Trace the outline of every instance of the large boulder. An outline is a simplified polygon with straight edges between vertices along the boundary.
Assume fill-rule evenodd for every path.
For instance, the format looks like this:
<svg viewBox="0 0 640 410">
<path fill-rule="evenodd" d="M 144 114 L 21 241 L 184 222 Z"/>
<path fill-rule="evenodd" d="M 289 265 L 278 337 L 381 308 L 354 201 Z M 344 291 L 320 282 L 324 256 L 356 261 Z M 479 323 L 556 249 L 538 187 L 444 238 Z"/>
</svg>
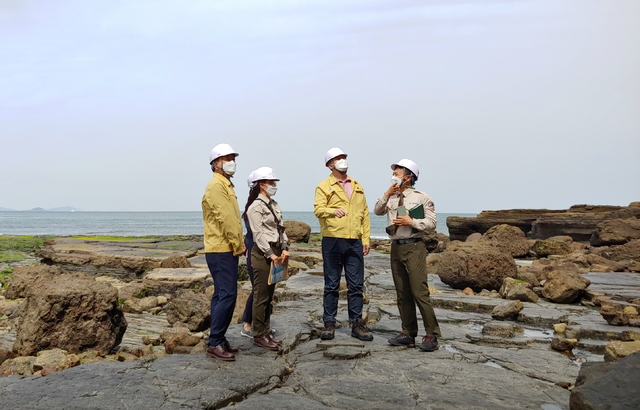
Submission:
<svg viewBox="0 0 640 410">
<path fill-rule="evenodd" d="M 478 293 L 483 289 L 498 290 L 501 286 L 505 277 L 515 277 L 517 273 L 517 268 L 513 257 L 486 243 L 482 242 L 462 243 L 453 241 L 442 254 L 437 265 L 437 274 L 443 282 L 456 289 L 462 289 L 469 287 Z"/>
<path fill-rule="evenodd" d="M 60 267 L 41 264 L 42 265 L 28 266 L 20 266 L 15 268 L 8 286 L 3 295 L 8 299 L 24 298 L 30 286 L 39 279 L 46 277 L 48 278 L 66 273 Z"/>
<path fill-rule="evenodd" d="M 13 350 L 22 355 L 31 355 L 39 351 L 56 348 L 63 349 L 71 353 L 77 353 L 87 350 L 95 350 L 105 355 L 120 343 L 127 327 L 127 323 L 117 301 L 119 292 L 109 284 L 98 282 L 86 274 L 77 273 L 60 275 L 53 277 L 43 277 L 35 282 L 28 288 L 25 301 L 20 307 L 15 325 L 16 337 Z"/>
<path fill-rule="evenodd" d="M 517 227 L 503 224 L 490 228 L 483 236 L 481 240 L 490 243 L 514 257 L 521 257 L 529 255 L 530 246 L 523 231 Z"/>
<path fill-rule="evenodd" d="M 285 231 L 290 243 L 302 243 L 300 242 L 308 243 L 310 238 L 311 232 L 311 227 L 307 224 L 303 222 L 297 221 L 284 221 Z"/>
<path fill-rule="evenodd" d="M 640 239 L 640 219 L 634 218 L 628 219 L 615 219 L 602 222 L 598 224 L 591 237 L 590 242 L 592 246 L 619 245 L 623 244 L 635 239 Z"/>
<path fill-rule="evenodd" d="M 205 294 L 199 293 L 195 293 L 191 291 L 185 291 L 179 296 L 173 299 L 169 304 L 165 306 L 165 310 L 168 322 L 173 325 L 178 322 L 186 324 L 189 330 L 195 332 L 202 331 L 208 328 L 210 324 L 210 299 Z"/>
<path fill-rule="evenodd" d="M 638 409 L 638 400 L 640 393 L 640 354 L 637 353 L 613 363 L 586 362 L 582 365 L 574 388 L 571 392 L 570 399 L 570 406 L 571 410 L 586 409 L 607 409 L 611 410 Z"/>
<path fill-rule="evenodd" d="M 544 285 L 543 292 L 544 297 L 556 303 L 571 303 L 579 299 L 583 294 L 586 288 L 590 285 L 590 281 L 579 274 L 568 271 L 554 270 L 546 274 L 547 279 Z"/>
</svg>

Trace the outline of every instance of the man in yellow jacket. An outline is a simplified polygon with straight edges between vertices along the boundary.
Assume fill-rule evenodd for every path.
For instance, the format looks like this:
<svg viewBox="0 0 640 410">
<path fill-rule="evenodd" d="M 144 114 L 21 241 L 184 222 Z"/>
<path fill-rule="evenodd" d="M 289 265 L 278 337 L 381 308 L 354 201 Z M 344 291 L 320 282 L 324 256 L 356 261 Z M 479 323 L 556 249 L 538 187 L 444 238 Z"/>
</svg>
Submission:
<svg viewBox="0 0 640 410">
<path fill-rule="evenodd" d="M 206 189 L 202 199 L 202 207 L 204 223 L 204 244 L 206 261 L 214 282 L 215 289 L 211 301 L 211 314 L 210 331 L 206 356 L 226 361 L 234 361 L 238 349 L 231 347 L 225 336 L 227 329 L 230 324 L 235 306 L 237 294 L 238 268 L 238 256 L 244 253 L 243 234 L 238 203 L 233 184 L 230 179 L 236 171 L 235 159 L 238 155 L 229 144 L 217 144 L 210 153 L 210 164 L 214 173 Z"/>
<path fill-rule="evenodd" d="M 362 186 L 347 174 L 347 156 L 340 148 L 332 148 L 325 155 L 325 164 L 331 171 L 331 175 L 317 186 L 315 191 L 314 212 L 319 221 L 321 229 L 324 278 L 323 317 L 324 329 L 320 336 L 322 340 L 334 339 L 341 273 L 344 268 L 347 287 L 348 314 L 352 329 L 351 335 L 361 340 L 368 341 L 374 340 L 362 317 L 363 302 L 364 258 L 369 252 L 370 224 L 369 211 Z"/>
</svg>

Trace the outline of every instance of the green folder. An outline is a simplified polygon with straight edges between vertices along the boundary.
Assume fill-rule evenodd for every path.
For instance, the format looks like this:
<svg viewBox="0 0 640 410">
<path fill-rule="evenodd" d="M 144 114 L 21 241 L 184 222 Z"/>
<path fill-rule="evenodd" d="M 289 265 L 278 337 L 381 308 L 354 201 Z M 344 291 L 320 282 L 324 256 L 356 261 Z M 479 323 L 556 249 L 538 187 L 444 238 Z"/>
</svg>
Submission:
<svg viewBox="0 0 640 410">
<path fill-rule="evenodd" d="M 409 216 L 413 219 L 424 219 L 425 217 L 424 206 L 420 203 L 419 205 L 413 208 L 408 211 Z M 412 233 L 415 233 L 414 234 L 419 232 L 420 231 L 412 227 Z"/>
</svg>

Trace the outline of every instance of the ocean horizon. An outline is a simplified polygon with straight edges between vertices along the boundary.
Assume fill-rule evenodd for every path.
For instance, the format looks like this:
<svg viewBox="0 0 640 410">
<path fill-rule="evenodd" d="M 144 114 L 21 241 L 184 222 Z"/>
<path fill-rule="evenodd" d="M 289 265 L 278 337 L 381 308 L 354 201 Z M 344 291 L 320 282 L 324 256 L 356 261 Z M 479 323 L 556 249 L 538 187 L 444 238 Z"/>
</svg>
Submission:
<svg viewBox="0 0 640 410">
<path fill-rule="evenodd" d="M 203 228 L 202 213 L 198 211 L 86 211 L 64 212 L 46 211 L 42 212 L 32 211 L 0 211 L 0 235 L 55 235 L 60 236 L 87 235 L 134 236 L 169 235 L 203 235 Z M 312 211 L 283 211 L 284 220 L 294 220 L 309 224 L 313 233 L 319 233 L 320 227 L 317 219 Z M 389 238 L 385 232 L 386 222 L 386 216 L 378 216 L 371 213 L 371 238 L 384 239 Z M 472 213 L 442 213 L 437 215 L 437 232 L 448 235 L 448 230 L 446 224 L 446 218 L 450 216 L 464 216 L 471 217 L 478 214 Z"/>
</svg>

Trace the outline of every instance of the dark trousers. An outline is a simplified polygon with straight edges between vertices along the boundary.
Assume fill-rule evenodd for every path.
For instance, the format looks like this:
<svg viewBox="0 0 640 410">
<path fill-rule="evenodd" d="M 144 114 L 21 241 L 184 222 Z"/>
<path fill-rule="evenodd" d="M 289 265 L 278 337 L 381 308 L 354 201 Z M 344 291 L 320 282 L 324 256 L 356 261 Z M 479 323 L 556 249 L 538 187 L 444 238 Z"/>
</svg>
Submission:
<svg viewBox="0 0 640 410">
<path fill-rule="evenodd" d="M 254 275 L 251 262 L 252 258 L 251 252 L 254 244 L 250 229 L 249 228 L 244 242 L 247 249 L 248 250 L 246 260 L 249 278 L 253 289 L 254 279 Z M 245 323 L 252 323 L 252 316 L 253 294 L 253 290 L 249 296 L 245 305 L 245 309 L 243 313 L 242 320 Z"/>
<path fill-rule="evenodd" d="M 426 266 L 427 251 L 424 242 L 420 241 L 415 243 L 399 244 L 392 243 L 391 252 L 391 269 L 397 295 L 397 303 L 402 323 L 403 333 L 416 337 L 418 333 L 418 325 L 416 311 L 416 304 L 422 316 L 426 332 L 437 336 L 441 336 L 440 330 L 430 298 L 430 294 L 427 281 L 428 277 Z"/>
<path fill-rule="evenodd" d="M 323 318 L 324 322 L 335 322 L 337 313 L 340 282 L 342 272 L 344 268 L 347 287 L 348 314 L 350 323 L 362 317 L 363 299 L 364 262 L 362 240 L 327 237 L 322 238 L 322 247 L 324 278 Z"/>
<path fill-rule="evenodd" d="M 206 253 L 205 255 L 208 267 L 212 276 L 215 289 L 211 301 L 211 319 L 209 340 L 208 344 L 211 346 L 217 346 L 226 342 L 225 334 L 230 324 L 236 303 L 238 275 L 238 256 L 233 256 L 232 252 L 226 252 L 222 253 Z"/>
<path fill-rule="evenodd" d="M 253 290 L 253 319 L 252 326 L 253 336 L 256 338 L 268 336 L 270 332 L 270 319 L 272 311 L 272 301 L 275 288 L 275 284 L 269 285 L 268 280 L 271 264 L 271 260 L 266 258 L 258 246 L 254 245 L 251 254 L 254 273 Z M 276 256 L 280 256 L 281 252 L 280 247 L 271 247 Z"/>
</svg>

